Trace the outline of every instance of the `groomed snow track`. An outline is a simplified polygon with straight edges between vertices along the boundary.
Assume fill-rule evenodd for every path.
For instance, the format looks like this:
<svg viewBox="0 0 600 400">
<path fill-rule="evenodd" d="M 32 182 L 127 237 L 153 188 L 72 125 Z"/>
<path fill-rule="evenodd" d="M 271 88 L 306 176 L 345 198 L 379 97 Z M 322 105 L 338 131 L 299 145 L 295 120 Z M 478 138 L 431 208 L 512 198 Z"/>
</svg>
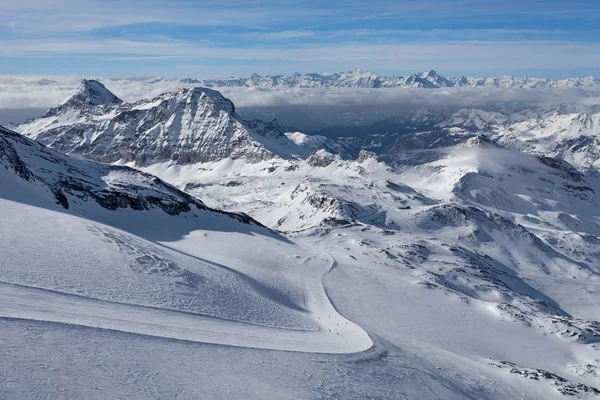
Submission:
<svg viewBox="0 0 600 400">
<path fill-rule="evenodd" d="M 344 354 L 362 352 L 372 347 L 373 343 L 364 330 L 338 313 L 330 302 L 321 279 L 333 266 L 313 258 L 304 263 L 306 298 L 307 306 L 311 317 L 321 329 L 313 331 L 291 330 L 266 327 L 177 311 L 102 300 L 52 290 L 5 282 L 0 282 L 0 317 L 6 318 L 32 320 L 83 326 L 195 342 L 263 349 L 315 353 Z"/>
</svg>

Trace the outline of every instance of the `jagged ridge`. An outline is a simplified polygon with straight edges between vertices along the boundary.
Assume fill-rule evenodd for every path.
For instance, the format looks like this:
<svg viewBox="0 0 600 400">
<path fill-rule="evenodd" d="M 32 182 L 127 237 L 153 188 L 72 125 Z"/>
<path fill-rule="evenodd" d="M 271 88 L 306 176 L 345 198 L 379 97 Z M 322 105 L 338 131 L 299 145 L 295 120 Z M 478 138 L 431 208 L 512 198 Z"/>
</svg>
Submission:
<svg viewBox="0 0 600 400">
<path fill-rule="evenodd" d="M 181 83 L 194 84 L 210 87 L 287 87 L 314 88 L 342 87 L 361 88 L 425 88 L 430 89 L 452 87 L 467 87 L 478 88 L 483 87 L 506 88 L 574 87 L 588 87 L 600 84 L 599 80 L 591 77 L 554 80 L 546 78 L 539 78 L 507 76 L 488 78 L 473 78 L 464 76 L 449 78 L 443 77 L 433 70 L 421 73 L 414 73 L 408 76 L 383 76 L 370 72 L 359 69 L 347 72 L 330 74 L 306 73 L 295 73 L 289 76 L 280 75 L 266 76 L 255 74 L 248 78 L 235 77 L 218 79 L 198 79 L 188 78 L 181 80 Z"/>
<path fill-rule="evenodd" d="M 203 88 L 184 89 L 171 93 L 166 93 L 150 100 L 144 100 L 134 103 L 124 103 L 97 81 L 85 80 L 75 94 L 41 118 L 21 125 L 18 130 L 23 134 L 66 154 L 72 154 L 102 162 L 132 163 L 139 166 L 171 161 L 186 163 L 216 161 L 226 158 L 241 158 L 253 162 L 278 157 L 288 158 L 303 150 L 284 135 L 277 122 L 246 121 L 237 115 L 233 103 L 214 90 Z"/>
<path fill-rule="evenodd" d="M 251 224 L 262 227 L 260 223 L 242 213 L 224 212 L 207 207 L 202 201 L 168 184 L 154 176 L 128 167 L 105 165 L 83 160 L 76 160 L 58 153 L 38 143 L 0 126 L 0 164 L 5 170 L 13 172 L 18 177 L 32 185 L 31 189 L 38 191 L 42 200 L 47 199 L 68 210 L 74 206 L 78 209 L 83 209 L 89 200 L 108 210 L 129 209 L 140 211 L 157 208 L 170 215 L 177 215 L 193 211 L 206 211 L 227 215 L 245 224 Z"/>
</svg>

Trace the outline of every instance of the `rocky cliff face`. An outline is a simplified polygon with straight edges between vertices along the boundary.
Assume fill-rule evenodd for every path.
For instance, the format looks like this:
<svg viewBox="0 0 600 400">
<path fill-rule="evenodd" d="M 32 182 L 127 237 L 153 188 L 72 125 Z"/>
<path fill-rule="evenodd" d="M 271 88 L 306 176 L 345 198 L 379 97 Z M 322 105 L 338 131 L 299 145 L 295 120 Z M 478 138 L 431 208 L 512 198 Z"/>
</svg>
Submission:
<svg viewBox="0 0 600 400">
<path fill-rule="evenodd" d="M 74 95 L 39 119 L 27 122 L 19 127 L 19 132 L 65 154 L 71 154 L 106 163 L 122 162 L 142 166 L 165 162 L 189 163 L 217 161 L 225 158 L 242 159 L 253 162 L 279 157 L 286 158 L 304 150 L 285 136 L 276 122 L 245 121 L 236 114 L 234 104 L 216 91 L 203 88 L 186 89 L 161 95 L 153 99 L 130 103 L 124 103 L 97 81 L 84 80 Z"/>
<path fill-rule="evenodd" d="M 0 126 L 0 181 L 12 187 L 19 199 L 28 198 L 32 201 L 50 204 L 54 203 L 66 210 L 89 212 L 94 203 L 107 210 L 130 209 L 136 211 L 159 209 L 170 215 L 178 215 L 183 213 L 212 212 L 227 215 L 243 223 L 261 225 L 244 214 L 234 213 L 226 213 L 206 207 L 202 201 L 166 183 L 155 176 L 125 166 L 111 166 L 83 160 L 74 159 L 56 152 L 36 142 Z M 16 193 L 21 189 L 30 194 L 26 195 Z"/>
</svg>

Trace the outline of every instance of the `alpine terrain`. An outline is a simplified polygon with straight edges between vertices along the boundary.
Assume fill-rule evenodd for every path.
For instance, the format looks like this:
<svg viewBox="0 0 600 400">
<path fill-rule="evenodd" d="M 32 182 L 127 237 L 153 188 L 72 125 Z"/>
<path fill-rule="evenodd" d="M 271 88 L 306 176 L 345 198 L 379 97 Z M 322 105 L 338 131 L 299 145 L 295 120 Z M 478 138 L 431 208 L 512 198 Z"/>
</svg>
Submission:
<svg viewBox="0 0 600 400">
<path fill-rule="evenodd" d="M 14 398 L 433 399 L 599 399 L 600 387 L 600 109 L 594 104 L 543 105 L 509 108 L 470 107 L 455 109 L 415 108 L 371 124 L 326 126 L 311 132 L 286 129 L 276 121 L 244 119 L 220 92 L 203 86 L 424 88 L 485 87 L 591 87 L 599 83 L 591 77 L 577 80 L 443 78 L 433 71 L 404 77 L 383 77 L 360 70 L 345 74 L 274 76 L 184 82 L 194 86 L 131 102 L 123 101 L 98 81 L 86 79 L 66 100 L 39 117 L 0 132 L 0 255 L 0 397 Z"/>
</svg>

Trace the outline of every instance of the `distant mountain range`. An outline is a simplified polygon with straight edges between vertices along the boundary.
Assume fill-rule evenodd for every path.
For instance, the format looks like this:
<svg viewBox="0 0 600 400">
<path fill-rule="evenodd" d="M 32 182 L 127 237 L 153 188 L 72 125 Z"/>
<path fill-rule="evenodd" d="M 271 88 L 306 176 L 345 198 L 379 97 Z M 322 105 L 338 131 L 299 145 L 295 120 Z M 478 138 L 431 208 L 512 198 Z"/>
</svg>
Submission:
<svg viewBox="0 0 600 400">
<path fill-rule="evenodd" d="M 569 78 L 557 80 L 546 78 L 541 78 L 506 76 L 485 78 L 475 78 L 462 76 L 449 78 L 441 76 L 434 69 L 428 72 L 414 73 L 408 76 L 382 76 L 372 72 L 357 69 L 348 72 L 328 74 L 308 73 L 295 73 L 289 76 L 279 75 L 262 75 L 254 74 L 248 78 L 233 77 L 218 79 L 200 79 L 190 78 L 182 79 L 181 83 L 197 85 L 208 87 L 262 87 L 266 88 L 277 87 L 322 88 L 425 88 L 429 89 L 453 87 L 492 88 L 538 88 L 561 87 L 592 87 L 600 84 L 600 80 L 593 77 L 575 78 Z"/>
</svg>

